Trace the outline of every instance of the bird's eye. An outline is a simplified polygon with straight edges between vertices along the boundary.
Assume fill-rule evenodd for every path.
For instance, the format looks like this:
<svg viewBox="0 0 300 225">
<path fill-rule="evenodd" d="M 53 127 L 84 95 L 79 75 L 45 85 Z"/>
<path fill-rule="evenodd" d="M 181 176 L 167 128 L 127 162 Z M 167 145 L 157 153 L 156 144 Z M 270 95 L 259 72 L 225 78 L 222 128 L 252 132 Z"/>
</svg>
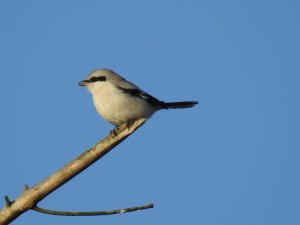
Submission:
<svg viewBox="0 0 300 225">
<path fill-rule="evenodd" d="M 104 81 L 106 81 L 106 77 L 104 76 L 97 76 L 99 77 L 94 76 L 96 77 L 92 77 L 88 80 L 91 82 Z"/>
</svg>

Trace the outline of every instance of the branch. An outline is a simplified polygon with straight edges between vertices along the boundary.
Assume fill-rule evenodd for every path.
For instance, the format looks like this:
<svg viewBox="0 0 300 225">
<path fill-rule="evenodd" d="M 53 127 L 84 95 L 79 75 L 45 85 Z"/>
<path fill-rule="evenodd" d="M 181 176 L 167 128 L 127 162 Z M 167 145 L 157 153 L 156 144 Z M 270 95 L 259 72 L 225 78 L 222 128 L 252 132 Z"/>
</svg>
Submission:
<svg viewBox="0 0 300 225">
<path fill-rule="evenodd" d="M 119 214 L 142 210 L 152 208 L 154 207 L 153 204 L 150 204 L 146 205 L 127 208 L 114 210 L 102 211 L 84 212 L 77 212 L 61 211 L 51 210 L 38 207 L 33 208 L 32 210 L 42 213 L 54 215 L 63 216 L 93 216 L 106 215 Z"/>
<path fill-rule="evenodd" d="M 128 128 L 127 124 L 122 125 L 116 129 L 112 132 L 105 138 L 87 151 L 71 162 L 52 175 L 36 185 L 30 189 L 25 185 L 24 191 L 21 195 L 11 202 L 7 196 L 6 199 L 7 204 L 0 212 L 0 225 L 6 225 L 14 220 L 23 213 L 27 211 L 36 207 L 37 203 L 64 184 L 84 170 L 106 154 L 125 139 L 137 129 L 145 123 L 146 119 L 140 119 L 134 122 Z"/>
</svg>

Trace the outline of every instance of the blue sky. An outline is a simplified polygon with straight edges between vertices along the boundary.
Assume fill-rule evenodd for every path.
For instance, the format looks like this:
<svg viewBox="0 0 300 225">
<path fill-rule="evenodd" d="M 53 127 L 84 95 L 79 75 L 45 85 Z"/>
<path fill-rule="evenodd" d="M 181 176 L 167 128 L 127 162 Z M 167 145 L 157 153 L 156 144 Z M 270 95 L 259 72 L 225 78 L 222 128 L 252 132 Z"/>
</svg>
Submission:
<svg viewBox="0 0 300 225">
<path fill-rule="evenodd" d="M 105 67 L 111 68 L 159 99 L 167 101 L 198 100 L 200 105 L 192 109 L 162 111 L 157 113 L 138 131 L 101 160 L 39 203 L 41 207 L 60 210 L 103 210 L 134 206 L 154 202 L 155 209 L 121 215 L 97 217 L 65 218 L 26 212 L 12 224 L 132 224 L 145 224 L 266 225 L 299 224 L 300 191 L 300 118 L 300 65 L 300 5 L 299 1 L 260 0 L 248 1 L 94 1 L 39 1 L 35 0 L 21 1 L 1 0 L 0 5 L 0 67 L 1 81 L 0 98 L 1 102 L 0 121 L 1 146 L 0 169 L 0 196 L 8 194 L 12 199 L 20 195 L 24 184 L 32 186 L 49 176 L 105 136 L 113 127 L 98 116 L 93 106 L 90 94 L 83 88 L 77 85 L 92 69 Z M 1 208 L 5 205 L 2 199 Z"/>
</svg>

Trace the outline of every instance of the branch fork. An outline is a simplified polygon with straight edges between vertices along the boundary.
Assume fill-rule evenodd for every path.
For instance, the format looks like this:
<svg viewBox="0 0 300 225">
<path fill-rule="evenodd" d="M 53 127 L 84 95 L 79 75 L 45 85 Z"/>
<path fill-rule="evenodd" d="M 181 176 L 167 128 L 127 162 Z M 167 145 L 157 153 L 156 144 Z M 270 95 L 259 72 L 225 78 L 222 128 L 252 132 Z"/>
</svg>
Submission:
<svg viewBox="0 0 300 225">
<path fill-rule="evenodd" d="M 12 202 L 7 195 L 5 196 L 6 206 L 0 210 L 0 225 L 5 225 L 10 223 L 23 213 L 31 209 L 39 212 L 48 210 L 37 207 L 37 204 L 48 195 L 53 192 L 67 182 L 101 158 L 130 135 L 137 129 L 145 123 L 147 119 L 140 119 L 135 121 L 129 126 L 126 124 L 120 126 L 98 143 L 55 173 L 31 188 L 28 188 L 28 185 L 24 185 L 24 192 Z M 153 208 L 153 204 L 149 204 L 147 205 L 116 210 L 89 212 L 66 212 L 67 214 L 78 213 L 83 215 L 85 213 L 93 213 L 101 215 L 116 214 L 140 210 L 148 208 Z M 53 212 L 59 212 L 58 210 Z"/>
</svg>

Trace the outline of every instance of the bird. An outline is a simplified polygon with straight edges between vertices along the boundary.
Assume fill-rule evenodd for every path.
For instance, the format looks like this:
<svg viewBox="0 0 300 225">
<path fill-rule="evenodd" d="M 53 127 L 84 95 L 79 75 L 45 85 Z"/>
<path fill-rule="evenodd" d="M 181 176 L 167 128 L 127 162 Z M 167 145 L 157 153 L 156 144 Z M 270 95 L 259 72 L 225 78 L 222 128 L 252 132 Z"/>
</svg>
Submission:
<svg viewBox="0 0 300 225">
<path fill-rule="evenodd" d="M 79 82 L 79 86 L 85 86 L 92 95 L 95 108 L 98 113 L 107 121 L 117 127 L 125 123 L 129 124 L 136 120 L 143 118 L 148 119 L 157 111 L 165 109 L 177 109 L 190 108 L 198 104 L 198 101 L 163 102 L 147 93 L 134 84 L 128 81 L 120 75 L 110 69 L 103 68 L 94 70 L 88 75 L 86 79 Z"/>
</svg>

